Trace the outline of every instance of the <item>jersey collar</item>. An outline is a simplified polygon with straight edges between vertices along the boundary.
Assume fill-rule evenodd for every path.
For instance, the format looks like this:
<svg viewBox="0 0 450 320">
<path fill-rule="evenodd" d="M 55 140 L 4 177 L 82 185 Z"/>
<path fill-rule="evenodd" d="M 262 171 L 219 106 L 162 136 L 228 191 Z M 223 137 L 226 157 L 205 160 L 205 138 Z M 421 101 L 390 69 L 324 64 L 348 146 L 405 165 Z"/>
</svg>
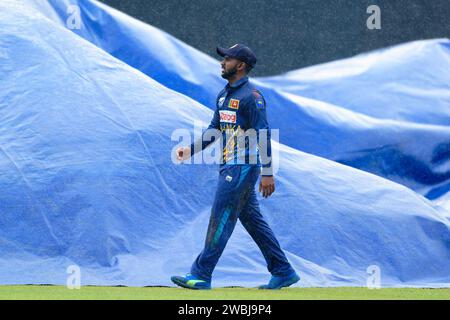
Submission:
<svg viewBox="0 0 450 320">
<path fill-rule="evenodd" d="M 234 89 L 239 87 L 247 82 L 248 82 L 249 79 L 248 76 L 245 76 L 243 77 L 231 85 L 227 84 L 226 87 L 227 89 L 231 88 Z"/>
</svg>

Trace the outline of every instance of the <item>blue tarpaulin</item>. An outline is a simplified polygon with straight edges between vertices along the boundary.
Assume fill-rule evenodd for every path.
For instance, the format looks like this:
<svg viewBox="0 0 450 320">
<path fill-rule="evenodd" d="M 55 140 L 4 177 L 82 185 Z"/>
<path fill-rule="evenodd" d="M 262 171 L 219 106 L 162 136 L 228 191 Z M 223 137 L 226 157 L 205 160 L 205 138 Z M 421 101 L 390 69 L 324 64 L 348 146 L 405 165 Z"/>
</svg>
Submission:
<svg viewBox="0 0 450 320">
<path fill-rule="evenodd" d="M 450 188 L 450 106 L 450 42 L 447 38 L 409 43 L 338 61 L 294 71 L 278 76 L 253 79 L 269 105 L 268 113 L 272 127 L 280 129 L 281 142 L 294 148 L 363 170 L 405 185 L 436 203 L 450 210 L 449 194 Z M 97 2 L 69 0 L 51 0 L 47 2 L 32 2 L 48 17 L 59 24 L 66 26 L 69 5 L 79 5 L 83 26 L 79 29 L 73 29 L 75 33 L 166 86 L 190 97 L 214 110 L 216 95 L 226 82 L 220 77 L 220 67 L 216 60 L 204 54 L 166 33 Z"/>
<path fill-rule="evenodd" d="M 192 132 L 194 120 L 209 123 L 214 105 L 211 101 L 224 82 L 219 76 L 218 62 L 162 32 L 95 1 L 62 1 L 2 0 L 0 7 L 0 284 L 45 283 L 66 284 L 68 265 L 78 265 L 82 272 L 82 284 L 111 285 L 170 285 L 170 275 L 185 273 L 203 245 L 217 178 L 217 165 L 179 165 L 171 161 L 175 129 L 186 129 Z M 324 88 L 333 88 L 332 81 L 321 81 L 325 97 L 311 94 L 314 82 L 291 74 L 255 80 L 268 101 L 269 119 L 275 128 L 280 128 L 280 143 L 273 142 L 278 155 L 277 191 L 270 199 L 261 199 L 262 211 L 273 228 L 294 267 L 301 276 L 300 286 L 366 286 L 369 266 L 380 267 L 382 286 L 449 286 L 450 280 L 450 226 L 448 209 L 435 201 L 445 198 L 449 183 L 450 131 L 445 119 L 448 115 L 448 75 L 441 73 L 430 81 L 418 81 L 406 88 L 415 73 L 397 67 L 403 59 L 392 59 L 370 63 L 371 72 L 361 73 L 373 84 L 386 78 L 386 67 L 395 69 L 386 113 L 376 113 L 376 95 L 368 97 L 373 103 L 365 110 L 359 96 L 342 84 L 338 99 Z M 269 279 L 263 257 L 243 228 L 238 225 L 214 273 L 213 286 L 254 286 Z M 421 42 L 430 59 L 423 53 L 417 68 L 448 62 L 448 40 Z M 83 24 L 80 30 L 69 30 L 66 25 L 69 4 L 79 5 Z M 415 97 L 429 103 L 421 109 L 419 101 L 410 109 L 402 102 Z M 355 72 L 350 78 L 343 74 L 341 81 L 366 84 Z M 372 59 L 393 50 L 359 57 Z M 403 94 L 397 94 L 397 83 L 402 83 Z M 416 50 L 410 61 L 420 54 Z"/>
</svg>

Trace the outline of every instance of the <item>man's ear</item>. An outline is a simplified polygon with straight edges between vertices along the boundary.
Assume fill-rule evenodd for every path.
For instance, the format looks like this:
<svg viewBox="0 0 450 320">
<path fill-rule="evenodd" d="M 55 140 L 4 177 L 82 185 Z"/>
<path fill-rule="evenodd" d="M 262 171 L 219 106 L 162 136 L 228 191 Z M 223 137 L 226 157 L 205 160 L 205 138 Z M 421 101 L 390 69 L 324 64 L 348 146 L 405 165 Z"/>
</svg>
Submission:
<svg viewBox="0 0 450 320">
<path fill-rule="evenodd" d="M 245 71 L 246 67 L 246 63 L 244 62 L 240 62 L 238 68 L 240 70 Z"/>
</svg>

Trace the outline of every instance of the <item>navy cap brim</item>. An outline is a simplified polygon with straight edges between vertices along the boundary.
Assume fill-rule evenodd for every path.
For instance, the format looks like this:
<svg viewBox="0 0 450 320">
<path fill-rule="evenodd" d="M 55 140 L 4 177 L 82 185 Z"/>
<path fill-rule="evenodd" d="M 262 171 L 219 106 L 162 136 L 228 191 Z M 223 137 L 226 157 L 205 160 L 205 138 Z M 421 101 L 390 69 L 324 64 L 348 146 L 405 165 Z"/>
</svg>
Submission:
<svg viewBox="0 0 450 320">
<path fill-rule="evenodd" d="M 219 47 L 218 46 L 216 50 L 217 52 L 220 56 L 224 57 L 228 55 L 229 57 L 229 50 L 225 48 Z"/>
</svg>

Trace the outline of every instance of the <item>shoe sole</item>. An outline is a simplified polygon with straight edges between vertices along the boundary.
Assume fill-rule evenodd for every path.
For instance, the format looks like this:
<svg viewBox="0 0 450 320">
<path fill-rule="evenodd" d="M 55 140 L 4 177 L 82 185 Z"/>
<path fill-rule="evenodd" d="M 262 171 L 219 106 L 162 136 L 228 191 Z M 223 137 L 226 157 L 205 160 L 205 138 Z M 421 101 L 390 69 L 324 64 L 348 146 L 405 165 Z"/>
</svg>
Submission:
<svg viewBox="0 0 450 320">
<path fill-rule="evenodd" d="M 265 287 L 261 287 L 258 289 L 269 290 L 278 290 L 284 287 L 288 287 L 296 283 L 300 280 L 300 277 L 296 276 L 298 277 L 296 277 L 292 279 L 287 280 L 283 282 L 278 286 L 273 288 Z"/>
<path fill-rule="evenodd" d="M 177 279 L 171 279 L 172 282 L 177 285 L 184 288 L 195 290 L 209 290 L 212 288 L 204 287 L 206 288 L 194 287 L 189 286 L 183 282 Z"/>
</svg>

